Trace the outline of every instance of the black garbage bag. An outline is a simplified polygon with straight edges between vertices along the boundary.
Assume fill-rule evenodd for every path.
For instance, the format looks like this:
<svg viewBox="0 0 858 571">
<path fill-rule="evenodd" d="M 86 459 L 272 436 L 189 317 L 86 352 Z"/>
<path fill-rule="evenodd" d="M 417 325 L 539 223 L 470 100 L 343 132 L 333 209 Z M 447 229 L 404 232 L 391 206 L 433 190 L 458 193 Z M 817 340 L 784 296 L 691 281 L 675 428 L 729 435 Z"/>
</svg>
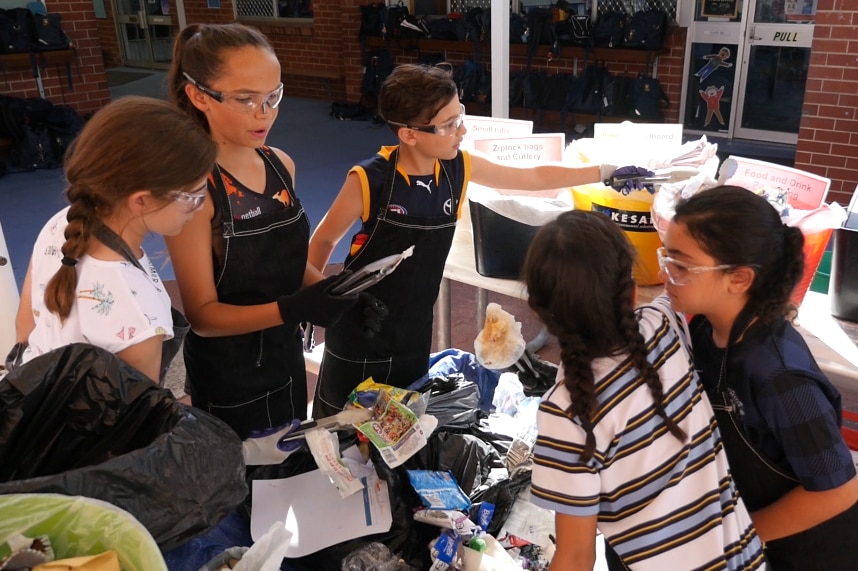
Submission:
<svg viewBox="0 0 858 571">
<path fill-rule="evenodd" d="M 471 504 L 469 511 L 472 520 L 477 521 L 477 512 L 484 501 L 495 505 L 495 511 L 487 531 L 492 536 L 497 536 L 510 513 L 517 497 L 521 491 L 531 484 L 531 472 L 527 470 L 514 474 L 512 478 L 507 478 L 499 481 L 490 487 L 479 490 L 470 496 Z"/>
<path fill-rule="evenodd" d="M 504 464 L 501 456 L 495 448 L 475 435 L 446 432 L 435 432 L 429 438 L 426 446 L 406 462 L 407 469 L 442 471 L 450 471 L 465 494 L 469 496 L 482 486 L 487 485 L 489 474 L 492 468 L 503 468 Z"/>
<path fill-rule="evenodd" d="M 214 527 L 243 500 L 247 492 L 241 442 L 229 426 L 203 411 L 180 404 L 169 391 L 158 387 L 144 375 L 105 350 L 87 344 L 72 344 L 38 357 L 10 373 L 0 383 L 0 494 L 55 493 L 102 499 L 131 513 L 145 526 L 163 550 L 169 550 Z"/>
<path fill-rule="evenodd" d="M 478 386 L 474 383 L 465 379 L 461 372 L 448 375 L 431 377 L 428 382 L 418 390 L 423 393 L 429 392 L 429 398 L 426 413 L 434 416 L 438 421 L 437 430 L 447 430 L 454 429 L 466 431 L 478 422 L 480 413 L 480 394 Z"/>
</svg>

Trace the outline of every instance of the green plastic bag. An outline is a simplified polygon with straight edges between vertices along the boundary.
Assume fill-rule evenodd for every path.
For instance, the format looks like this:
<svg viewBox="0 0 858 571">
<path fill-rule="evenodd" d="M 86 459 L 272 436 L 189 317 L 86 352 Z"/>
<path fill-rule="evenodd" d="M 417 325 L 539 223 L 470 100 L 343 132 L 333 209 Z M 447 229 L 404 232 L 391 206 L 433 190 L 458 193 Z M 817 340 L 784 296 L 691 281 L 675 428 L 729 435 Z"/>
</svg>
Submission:
<svg viewBox="0 0 858 571">
<path fill-rule="evenodd" d="M 68 496 L 57 494 L 12 494 L 0 496 L 0 544 L 4 543 L 7 537 L 15 533 L 20 533 L 29 538 L 48 536 L 56 559 L 98 554 L 108 550 L 116 550 L 122 571 L 167 571 L 167 567 L 156 542 L 138 520 L 129 513 L 107 502 L 81 496 Z"/>
</svg>

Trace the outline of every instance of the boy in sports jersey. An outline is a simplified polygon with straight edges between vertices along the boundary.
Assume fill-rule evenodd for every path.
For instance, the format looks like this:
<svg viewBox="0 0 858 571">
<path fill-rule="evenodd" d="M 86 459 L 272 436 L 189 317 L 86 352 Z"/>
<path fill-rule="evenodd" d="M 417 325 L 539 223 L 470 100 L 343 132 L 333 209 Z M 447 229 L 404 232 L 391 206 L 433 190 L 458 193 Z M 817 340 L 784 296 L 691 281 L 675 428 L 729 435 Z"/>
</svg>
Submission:
<svg viewBox="0 0 858 571">
<path fill-rule="evenodd" d="M 325 348 L 314 400 L 313 417 L 320 418 L 340 411 L 353 388 L 368 377 L 385 384 L 406 387 L 427 373 L 432 339 L 433 309 L 467 184 L 472 181 L 492 188 L 540 190 L 580 185 L 600 181 L 600 165 L 578 166 L 551 162 L 527 168 L 501 164 L 479 154 L 459 149 L 465 133 L 463 105 L 459 102 L 457 86 L 446 69 L 417 65 L 399 65 L 382 85 L 378 100 L 379 111 L 400 144 L 382 148 L 377 154 L 351 169 L 338 196 L 310 239 L 309 260 L 317 269 L 325 268 L 336 245 L 358 219 L 362 228 L 353 237 L 344 268 L 355 271 L 381 258 L 398 253 L 413 245 L 414 253 L 391 274 L 367 291 L 388 306 L 389 314 L 378 333 L 370 339 L 360 334 L 361 310 L 354 307 L 325 331 Z"/>
</svg>

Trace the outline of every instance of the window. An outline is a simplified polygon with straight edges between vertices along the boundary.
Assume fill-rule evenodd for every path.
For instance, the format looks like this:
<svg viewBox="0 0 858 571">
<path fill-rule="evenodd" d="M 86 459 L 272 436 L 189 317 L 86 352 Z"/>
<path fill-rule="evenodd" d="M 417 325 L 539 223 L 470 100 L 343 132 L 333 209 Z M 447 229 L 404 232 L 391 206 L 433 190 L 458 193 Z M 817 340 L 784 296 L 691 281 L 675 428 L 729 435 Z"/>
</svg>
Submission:
<svg viewBox="0 0 858 571">
<path fill-rule="evenodd" d="M 309 19 L 313 19 L 313 0 L 236 0 L 236 9 L 238 17 L 255 18 L 277 18 L 292 19 L 296 18 Z"/>
</svg>

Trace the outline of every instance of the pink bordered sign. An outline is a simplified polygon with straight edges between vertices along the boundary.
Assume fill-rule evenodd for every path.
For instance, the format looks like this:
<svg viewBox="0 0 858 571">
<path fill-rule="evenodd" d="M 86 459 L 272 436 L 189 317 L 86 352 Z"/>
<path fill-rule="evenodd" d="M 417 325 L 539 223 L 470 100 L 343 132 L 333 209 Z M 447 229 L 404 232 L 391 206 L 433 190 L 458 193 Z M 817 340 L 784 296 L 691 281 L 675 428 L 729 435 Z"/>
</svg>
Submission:
<svg viewBox="0 0 858 571">
<path fill-rule="evenodd" d="M 831 183 L 830 179 L 805 171 L 759 160 L 734 156 L 730 156 L 722 162 L 719 174 L 719 183 L 740 186 L 755 191 L 772 188 L 788 191 L 788 203 L 791 207 L 802 210 L 813 210 L 820 207 L 824 202 Z"/>
</svg>

